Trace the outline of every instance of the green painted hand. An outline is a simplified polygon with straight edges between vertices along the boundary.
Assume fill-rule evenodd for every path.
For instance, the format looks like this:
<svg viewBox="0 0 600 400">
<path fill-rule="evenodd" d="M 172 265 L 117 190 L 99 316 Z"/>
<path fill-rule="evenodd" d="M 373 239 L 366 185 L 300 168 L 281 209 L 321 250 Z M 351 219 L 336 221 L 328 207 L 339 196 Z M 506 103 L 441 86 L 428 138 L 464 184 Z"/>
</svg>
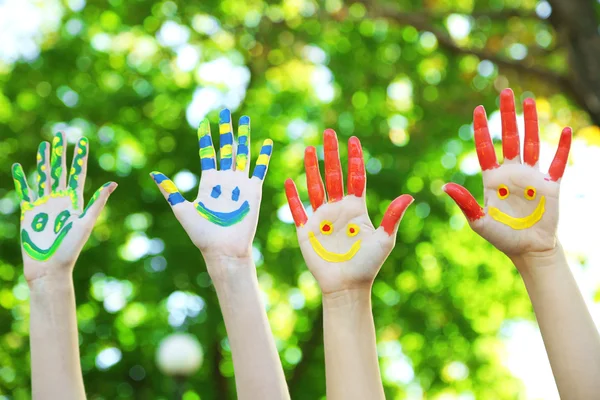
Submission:
<svg viewBox="0 0 600 400">
<path fill-rule="evenodd" d="M 88 139 L 84 137 L 79 140 L 76 146 L 71 169 L 67 180 L 65 151 L 66 145 L 64 134 L 59 133 L 54 136 L 50 157 L 50 143 L 41 142 L 37 154 L 37 194 L 29 188 L 21 164 L 13 164 L 12 170 L 15 187 L 21 201 L 21 240 L 26 280 L 30 281 L 64 268 L 72 268 L 76 260 L 109 196 L 118 185 L 113 182 L 109 182 L 96 191 L 88 203 L 87 207 L 83 208 L 83 190 L 86 176 L 88 152 Z"/>
</svg>

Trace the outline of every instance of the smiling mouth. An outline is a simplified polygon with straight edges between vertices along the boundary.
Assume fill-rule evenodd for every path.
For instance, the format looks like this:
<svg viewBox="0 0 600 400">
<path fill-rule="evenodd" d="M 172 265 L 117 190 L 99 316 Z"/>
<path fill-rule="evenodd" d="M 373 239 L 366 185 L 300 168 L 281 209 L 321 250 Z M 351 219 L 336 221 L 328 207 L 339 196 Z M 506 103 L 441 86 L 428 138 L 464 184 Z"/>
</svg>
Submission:
<svg viewBox="0 0 600 400">
<path fill-rule="evenodd" d="M 238 209 L 227 213 L 217 212 L 209 209 L 201 202 L 196 203 L 196 209 L 200 215 L 209 221 L 217 225 L 225 227 L 233 225 L 241 221 L 248 214 L 250 209 L 248 201 L 245 201 Z"/>
<path fill-rule="evenodd" d="M 536 208 L 530 215 L 520 218 L 513 217 L 500 211 L 499 209 L 491 206 L 488 212 L 491 217 L 495 220 L 504 224 L 516 230 L 526 229 L 532 226 L 538 222 L 542 217 L 545 212 L 545 196 L 542 196 Z"/>
<path fill-rule="evenodd" d="M 348 252 L 344 253 L 337 253 L 331 252 L 325 249 L 318 240 L 313 232 L 309 232 L 309 241 L 315 252 L 322 258 L 326 261 L 331 262 L 342 262 L 347 261 L 353 258 L 356 254 L 360 248 L 361 240 L 357 240 L 351 247 Z"/>
<path fill-rule="evenodd" d="M 71 222 L 65 226 L 58 235 L 52 245 L 47 249 L 42 249 L 33 243 L 27 231 L 22 229 L 21 235 L 21 239 L 23 247 L 27 254 L 33 259 L 40 261 L 45 261 L 51 257 L 56 251 L 71 228 L 73 223 Z"/>
</svg>

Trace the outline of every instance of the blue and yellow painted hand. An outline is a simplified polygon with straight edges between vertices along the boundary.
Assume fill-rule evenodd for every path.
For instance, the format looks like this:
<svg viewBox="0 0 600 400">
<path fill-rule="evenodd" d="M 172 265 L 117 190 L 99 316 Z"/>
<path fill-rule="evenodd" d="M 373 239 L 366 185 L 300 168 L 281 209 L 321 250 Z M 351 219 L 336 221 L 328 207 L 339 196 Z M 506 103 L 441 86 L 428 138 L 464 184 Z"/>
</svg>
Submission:
<svg viewBox="0 0 600 400">
<path fill-rule="evenodd" d="M 488 213 L 493 219 L 510 227 L 516 230 L 523 230 L 531 227 L 540 221 L 545 212 L 545 196 L 542 195 L 535 209 L 528 215 L 524 217 L 514 217 L 505 213 L 494 207 L 489 207 Z M 537 196 L 537 190 L 531 186 L 525 188 L 523 194 L 524 198 L 530 201 L 534 201 Z M 509 189 L 506 185 L 502 184 L 497 189 L 497 195 L 500 200 L 505 200 L 511 194 Z"/>
<path fill-rule="evenodd" d="M 64 166 L 66 162 L 64 154 L 65 150 L 64 134 L 58 133 L 53 138 L 51 157 L 50 156 L 50 145 L 47 141 L 39 144 L 37 155 L 37 199 L 29 187 L 22 166 L 18 163 L 13 165 L 12 173 L 16 191 L 21 201 L 21 221 L 25 221 L 25 212 L 32 211 L 53 198 L 69 198 L 73 211 L 77 211 L 80 207 L 80 202 L 85 174 L 82 174 L 87 163 L 88 147 L 88 139 L 84 137 L 79 140 L 75 149 L 75 154 L 69 176 L 68 185 L 65 189 L 61 189 L 61 180 L 65 175 Z M 55 217 L 52 229 L 55 237 L 50 246 L 42 248 L 36 244 L 34 238 L 36 234 L 40 234 L 45 232 L 49 222 L 49 215 L 45 212 L 39 212 L 33 218 L 30 226 L 22 226 L 21 233 L 21 239 L 24 250 L 31 258 L 40 261 L 46 261 L 54 255 L 73 226 L 73 220 L 69 221 L 72 213 L 69 209 L 64 209 Z M 83 218 L 89 209 L 99 197 L 102 191 L 113 182 L 109 182 L 96 191 L 78 218 Z M 29 227 L 34 232 L 28 233 Z"/>
<path fill-rule="evenodd" d="M 250 117 L 242 116 L 239 121 L 238 132 L 237 154 L 235 154 L 235 145 L 230 111 L 224 108 L 219 115 L 220 153 L 220 171 L 248 171 L 249 166 L 250 126 Z M 243 220 L 250 211 L 250 204 L 246 199 L 240 206 L 233 210 L 228 212 L 211 209 L 201 201 L 194 202 L 195 208 L 200 216 L 219 226 L 226 227 L 234 225 Z M 204 119 L 200 124 L 197 132 L 199 145 L 200 164 L 203 172 L 217 170 L 216 155 L 212 139 L 209 119 Z M 174 207 L 185 201 L 174 183 L 162 173 L 154 171 L 151 175 L 170 205 Z M 267 138 L 263 143 L 256 165 L 253 176 L 262 181 L 265 177 L 272 152 L 273 142 Z M 242 195 L 240 188 L 236 186 L 231 193 L 231 201 L 239 202 Z M 218 200 L 221 196 L 221 185 L 216 185 L 211 190 L 211 197 Z M 233 161 L 235 157 L 235 166 Z"/>
</svg>

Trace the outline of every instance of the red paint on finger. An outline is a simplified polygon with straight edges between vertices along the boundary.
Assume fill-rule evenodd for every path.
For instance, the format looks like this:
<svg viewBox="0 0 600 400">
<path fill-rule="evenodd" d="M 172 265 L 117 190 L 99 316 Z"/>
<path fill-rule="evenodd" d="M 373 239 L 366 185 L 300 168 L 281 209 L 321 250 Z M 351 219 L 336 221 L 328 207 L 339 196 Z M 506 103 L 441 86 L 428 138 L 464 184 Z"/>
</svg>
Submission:
<svg viewBox="0 0 600 400">
<path fill-rule="evenodd" d="M 475 108 L 473 116 L 474 124 L 474 138 L 478 157 L 480 165 L 483 171 L 499 167 L 497 160 L 494 147 L 489 132 L 485 110 L 482 105 Z"/>
<path fill-rule="evenodd" d="M 402 195 L 394 200 L 390 205 L 387 210 L 382 220 L 381 225 L 386 233 L 391 236 L 395 232 L 396 226 L 399 222 L 404 214 L 407 208 L 414 200 L 413 196 L 407 195 Z"/>
<path fill-rule="evenodd" d="M 443 190 L 455 201 L 467 218 L 468 220 L 472 222 L 484 216 L 485 214 L 482 208 L 468 190 L 460 185 L 453 183 L 449 183 L 443 186 Z"/>
<path fill-rule="evenodd" d="M 316 149 L 312 146 L 308 146 L 305 151 L 305 156 L 304 160 L 306 173 L 308 194 L 313 210 L 315 210 L 325 202 L 325 192 L 323 182 L 320 173 L 316 151 Z"/>
<path fill-rule="evenodd" d="M 505 89 L 501 92 L 500 99 L 500 106 L 502 125 L 502 143 L 504 158 L 507 160 L 512 160 L 519 156 L 520 142 L 517 125 L 514 100 L 514 95 L 512 89 Z"/>
<path fill-rule="evenodd" d="M 343 185 L 341 164 L 340 162 L 337 136 L 334 130 L 327 129 L 324 133 L 324 146 L 325 168 L 325 181 L 328 197 L 330 202 L 340 201 L 343 197 Z"/>
<path fill-rule="evenodd" d="M 565 127 L 562 132 L 559 143 L 557 151 L 549 169 L 549 174 L 550 178 L 554 181 L 558 181 L 563 176 L 567 163 L 572 140 L 572 131 L 570 127 Z"/>
<path fill-rule="evenodd" d="M 540 144 L 539 141 L 539 132 L 538 119 L 535 100 L 531 98 L 526 98 L 523 103 L 525 127 L 525 133 L 523 154 L 524 162 L 531 166 L 535 166 L 539 159 Z"/>
<path fill-rule="evenodd" d="M 363 196 L 366 184 L 366 175 L 363 155 L 360 140 L 354 136 L 348 140 L 348 193 L 359 197 Z"/>
<path fill-rule="evenodd" d="M 285 191 L 288 203 L 296 226 L 299 227 L 305 225 L 308 219 L 306 212 L 302 203 L 300 200 L 297 189 L 294 183 L 290 178 L 285 181 Z"/>
</svg>

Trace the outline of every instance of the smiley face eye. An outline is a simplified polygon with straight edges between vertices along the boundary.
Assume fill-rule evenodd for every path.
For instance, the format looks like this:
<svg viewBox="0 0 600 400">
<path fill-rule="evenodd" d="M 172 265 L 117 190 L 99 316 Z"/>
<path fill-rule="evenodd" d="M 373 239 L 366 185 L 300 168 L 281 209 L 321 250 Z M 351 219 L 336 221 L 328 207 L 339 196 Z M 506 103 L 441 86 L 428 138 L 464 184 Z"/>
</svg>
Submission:
<svg viewBox="0 0 600 400">
<path fill-rule="evenodd" d="M 32 229 L 37 232 L 40 232 L 44 230 L 47 224 L 48 220 L 48 214 L 46 213 L 41 213 L 37 215 L 36 215 L 33 220 L 31 224 Z"/>
<path fill-rule="evenodd" d="M 333 231 L 333 224 L 329 221 L 325 220 L 320 223 L 320 232 L 325 235 L 330 235 Z"/>
<path fill-rule="evenodd" d="M 215 199 L 219 197 L 221 194 L 221 186 L 219 185 L 215 185 L 217 186 L 214 186 L 211 192 L 211 197 L 215 198 Z"/>
<path fill-rule="evenodd" d="M 62 212 L 56 217 L 54 228 L 54 232 L 57 233 L 60 231 L 70 216 L 70 211 L 66 210 Z"/>
<path fill-rule="evenodd" d="M 524 193 L 524 197 L 528 200 L 534 200 L 536 197 L 537 192 L 535 188 L 531 186 L 529 186 L 525 188 Z"/>
<path fill-rule="evenodd" d="M 506 199 L 509 195 L 510 193 L 508 188 L 506 185 L 500 184 L 497 190 L 497 194 L 500 199 Z"/>
<path fill-rule="evenodd" d="M 356 236 L 359 233 L 360 229 L 356 224 L 352 224 L 352 223 L 347 225 L 347 235 L 350 237 Z"/>
</svg>

